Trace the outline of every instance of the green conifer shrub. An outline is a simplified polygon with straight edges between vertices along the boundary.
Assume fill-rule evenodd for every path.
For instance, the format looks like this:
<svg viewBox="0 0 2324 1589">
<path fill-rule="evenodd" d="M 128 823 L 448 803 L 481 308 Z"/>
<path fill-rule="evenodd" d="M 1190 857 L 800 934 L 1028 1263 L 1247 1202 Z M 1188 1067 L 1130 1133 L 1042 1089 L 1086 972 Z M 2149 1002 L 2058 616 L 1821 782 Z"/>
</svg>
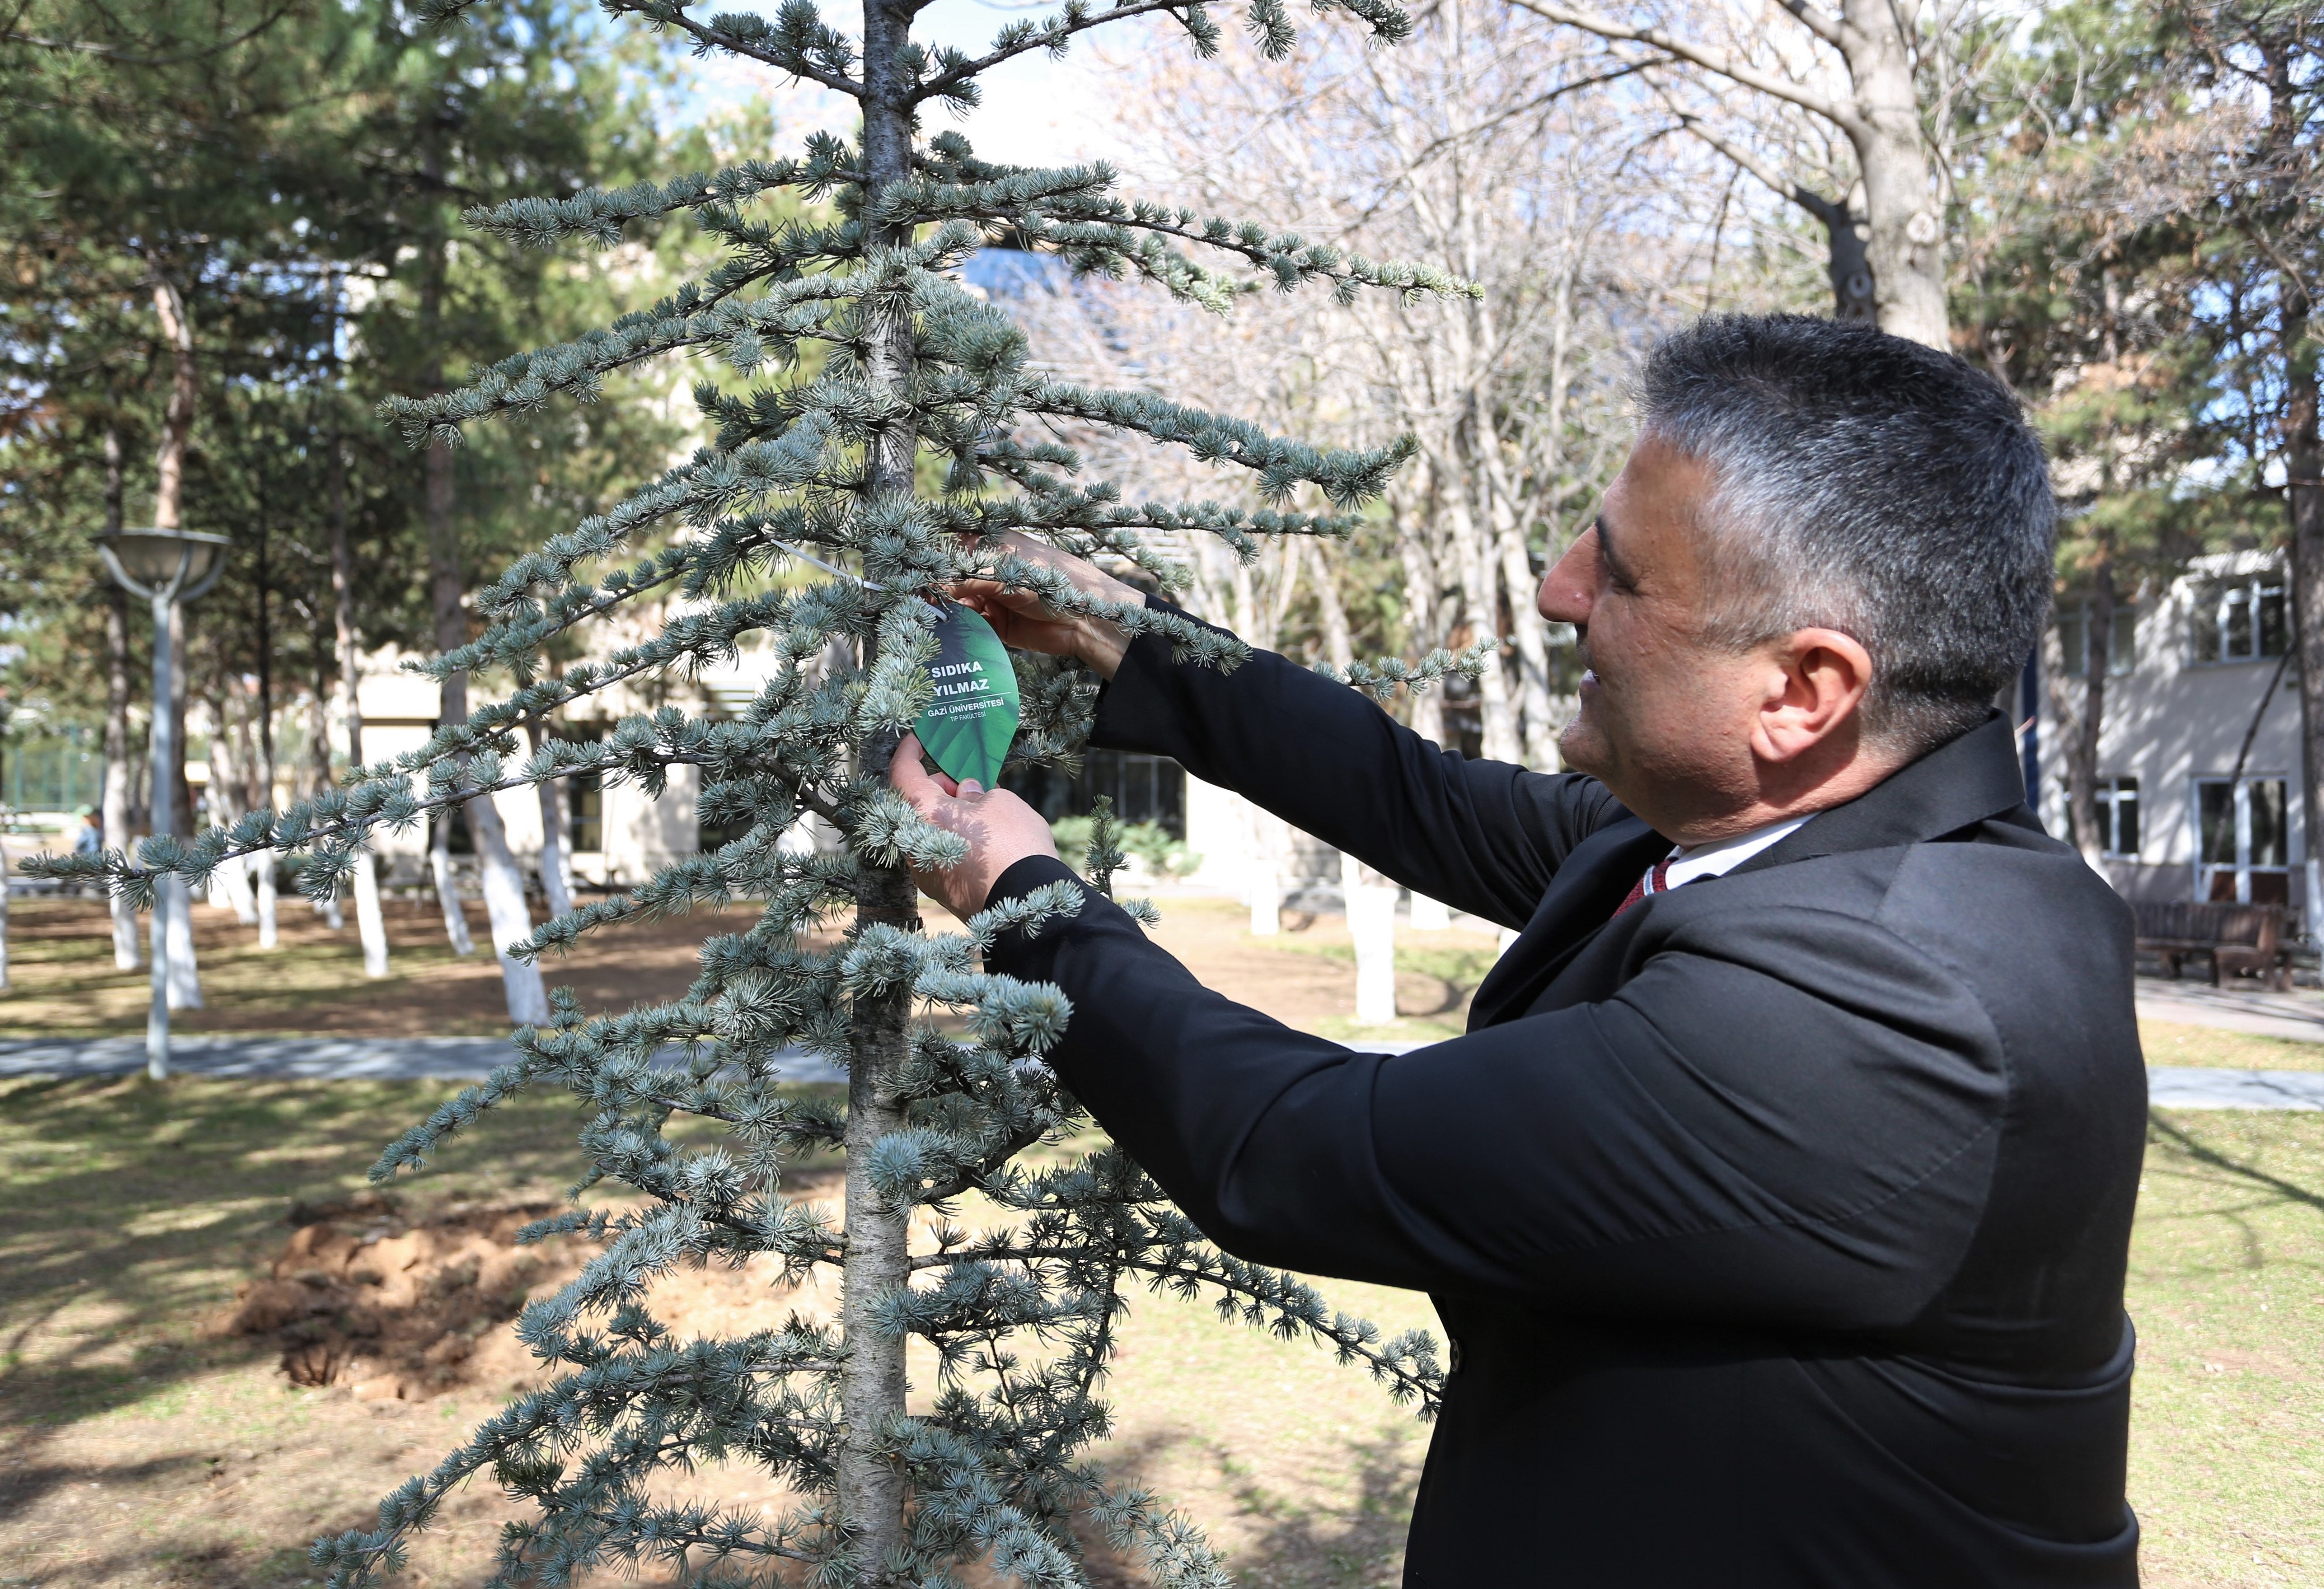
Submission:
<svg viewBox="0 0 2324 1589">
<path fill-rule="evenodd" d="M 586 1175 L 643 1195 L 637 1213 L 576 1209 L 529 1229 L 527 1240 L 578 1235 L 603 1247 L 570 1287 L 526 1308 L 515 1328 L 551 1378 L 382 1502 L 377 1528 L 318 1540 L 313 1560 L 340 1587 L 391 1574 L 455 1485 L 487 1475 L 530 1512 L 504 1532 L 498 1583 L 563 1584 L 595 1567 L 653 1568 L 692 1584 L 957 1585 L 962 1563 L 1041 1589 L 1086 1583 L 1073 1524 L 1083 1520 L 1171 1586 L 1227 1582 L 1195 1527 L 1086 1460 L 1110 1416 L 1097 1393 L 1132 1286 L 1213 1301 L 1222 1316 L 1323 1343 L 1429 1413 L 1441 1378 L 1433 1341 L 1331 1313 L 1303 1283 L 1218 1252 L 1118 1148 L 1038 1171 L 1016 1158 L 1087 1122 L 1040 1058 L 1072 1015 L 1059 991 L 983 973 L 981 954 L 999 932 L 1077 910 L 1065 885 L 982 913 L 951 936 L 923 931 L 910 872 L 957 860 L 961 841 L 922 822 L 885 782 L 894 745 L 930 697 L 932 598 L 962 577 L 990 578 L 1231 669 L 1240 643 L 1168 611 L 1093 601 L 1007 549 L 1002 531 L 1134 562 L 1171 588 L 1181 571 L 1148 537 L 1213 533 L 1248 558 L 1268 535 L 1337 534 L 1412 449 L 1321 450 L 1148 393 L 1091 390 L 1037 372 L 1019 328 L 954 276 L 970 253 L 993 244 L 1059 254 L 1074 271 L 1136 278 L 1219 311 L 1254 289 L 1462 292 L 1462 283 L 1239 221 L 1117 197 L 1108 168 L 1019 169 L 981 162 L 957 133 L 920 136 L 924 112 L 977 103 L 980 73 L 1119 19 L 1164 14 L 1206 56 L 1219 37 L 1208 6 L 1182 0 L 1071 1 L 1047 21 L 1010 21 L 981 59 L 914 42 L 911 5 L 867 0 L 860 47 L 798 0 L 774 16 L 696 17 L 672 0 L 606 0 L 606 7 L 841 92 L 862 108 L 856 140 L 817 133 L 795 157 L 471 212 L 471 225 L 521 245 L 613 245 L 630 225 L 685 211 L 726 247 L 723 263 L 672 296 L 576 342 L 510 357 L 462 391 L 386 406 L 414 445 L 560 398 L 589 401 L 610 373 L 668 354 L 714 357 L 757 385 L 696 393 L 715 439 L 646 486 L 519 561 L 477 599 L 484 633 L 424 669 L 512 677 L 513 693 L 310 802 L 124 856 L 49 864 L 149 902 L 159 874 L 202 878 L 230 856 L 272 849 L 300 856 L 301 887 L 318 896 L 343 887 L 368 830 L 406 827 L 475 794 L 589 773 L 662 792 L 672 767 L 698 769 L 702 818 L 742 835 L 539 928 L 520 952 L 554 953 L 596 927 L 743 901 L 764 906 L 750 930 L 708 938 L 685 997 L 619 1014 L 587 1014 L 561 990 L 549 1024 L 516 1032 L 513 1059 L 385 1150 L 373 1174 L 387 1181 L 523 1088 L 564 1087 L 579 1111 Z M 642 1304 L 657 1274 L 768 1253 L 791 1276 L 841 1272 L 838 1327 L 790 1318 L 739 1339 L 696 1339 Z M 769 648 L 770 680 L 738 718 L 710 722 L 672 707 L 626 718 L 601 741 L 525 746 L 525 727 L 609 688 L 727 662 L 753 633 Z M 1114 427 L 1254 477 L 1266 508 L 1126 501 L 1047 434 L 1049 422 Z M 1025 716 L 1013 762 L 1068 762 L 1085 739 L 1095 681 L 1073 664 L 1018 655 Z M 787 1516 L 658 1499 L 655 1480 L 712 1462 L 752 1463 L 802 1499 Z M 653 639 L 549 673 L 549 643 L 643 598 L 678 597 Z M 783 1196 L 785 1163 L 836 1146 L 847 1164 L 842 1220 Z M 846 1067 L 844 1108 L 779 1085 L 802 1053 Z M 904 1343 L 917 1335 L 939 1354 L 933 1410 L 907 1415 Z M 1350 682 L 1382 694 L 1462 665 L 1444 655 L 1357 670 Z M 1318 0 L 1393 43 L 1410 25 L 1386 0 Z M 1249 23 L 1274 56 L 1295 42 L 1280 0 L 1249 0 Z M 1109 810 L 1093 820 L 1088 862 L 1102 887 L 1122 857 Z M 783 191 L 822 202 L 823 217 L 770 224 L 752 201 Z M 809 812 L 839 834 L 837 852 L 778 845 Z M 1001 1215 L 983 1234 L 953 1223 L 954 1203 L 975 1192 Z M 936 1216 L 937 1251 L 908 1250 L 915 1209 Z M 716 1122 L 716 1141 L 672 1141 L 674 1117 Z M 1304 485 L 1333 512 L 1294 511 Z M 431 0 L 445 22 L 475 0 Z"/>
</svg>

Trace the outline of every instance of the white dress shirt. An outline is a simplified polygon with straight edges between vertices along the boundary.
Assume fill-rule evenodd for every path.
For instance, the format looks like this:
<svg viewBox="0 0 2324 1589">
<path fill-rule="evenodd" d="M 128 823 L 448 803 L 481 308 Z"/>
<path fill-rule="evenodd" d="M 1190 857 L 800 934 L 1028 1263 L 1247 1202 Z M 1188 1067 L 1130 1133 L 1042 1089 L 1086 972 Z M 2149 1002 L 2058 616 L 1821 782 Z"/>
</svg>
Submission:
<svg viewBox="0 0 2324 1589">
<path fill-rule="evenodd" d="M 1646 874 L 1643 892 L 1646 896 L 1671 890 L 1701 878 L 1720 876 L 1789 836 L 1812 818 L 1811 813 L 1718 841 L 1690 846 L 1677 846 Z"/>
</svg>

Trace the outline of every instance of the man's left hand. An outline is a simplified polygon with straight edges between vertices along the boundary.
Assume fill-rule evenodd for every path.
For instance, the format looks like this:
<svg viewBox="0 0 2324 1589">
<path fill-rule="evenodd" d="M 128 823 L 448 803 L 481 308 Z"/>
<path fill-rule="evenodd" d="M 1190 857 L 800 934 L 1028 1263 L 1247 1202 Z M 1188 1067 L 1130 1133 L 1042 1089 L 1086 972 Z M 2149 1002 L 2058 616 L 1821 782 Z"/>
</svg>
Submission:
<svg viewBox="0 0 2324 1589">
<path fill-rule="evenodd" d="M 923 750 L 916 735 L 908 734 L 898 743 L 890 769 L 890 781 L 923 818 L 967 840 L 969 854 L 949 871 L 914 872 L 919 888 L 963 919 L 985 907 L 996 882 L 1016 862 L 1035 855 L 1057 856 L 1049 824 L 1018 795 L 1006 790 L 985 790 L 973 780 L 956 783 L 940 771 L 931 774 L 921 767 Z"/>
</svg>

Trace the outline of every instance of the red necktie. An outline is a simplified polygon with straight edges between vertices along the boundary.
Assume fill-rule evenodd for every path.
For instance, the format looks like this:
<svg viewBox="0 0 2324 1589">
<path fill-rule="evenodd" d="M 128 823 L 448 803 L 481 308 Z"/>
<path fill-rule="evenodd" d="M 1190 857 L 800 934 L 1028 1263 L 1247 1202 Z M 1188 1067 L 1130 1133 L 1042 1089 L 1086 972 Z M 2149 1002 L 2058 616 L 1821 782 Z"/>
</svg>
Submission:
<svg viewBox="0 0 2324 1589">
<path fill-rule="evenodd" d="M 1646 896 L 1646 877 L 1643 874 L 1611 915 L 1616 918 Z M 1655 864 L 1651 873 L 1654 892 L 1659 893 L 1666 890 L 1669 862 L 1667 858 Z"/>
</svg>

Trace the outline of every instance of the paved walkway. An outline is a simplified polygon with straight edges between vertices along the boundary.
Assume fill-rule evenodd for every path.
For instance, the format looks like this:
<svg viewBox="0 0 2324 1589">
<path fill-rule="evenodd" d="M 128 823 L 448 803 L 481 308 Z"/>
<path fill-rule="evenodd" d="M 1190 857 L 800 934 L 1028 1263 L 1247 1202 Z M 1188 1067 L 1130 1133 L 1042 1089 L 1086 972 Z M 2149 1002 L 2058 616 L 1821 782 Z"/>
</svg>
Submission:
<svg viewBox="0 0 2324 1589">
<path fill-rule="evenodd" d="M 2136 983 L 2137 1011 L 2142 1017 L 2156 1021 L 2203 1026 L 2301 1041 L 2324 1042 L 2324 995 L 2304 992 L 2273 993 L 2253 987 L 2216 988 L 2200 982 L 2141 976 Z"/>
<path fill-rule="evenodd" d="M 514 1055 L 508 1039 L 498 1038 L 338 1039 L 240 1037 L 229 1035 L 182 1034 L 172 1037 L 171 1060 L 173 1071 L 201 1076 L 309 1079 L 427 1079 L 478 1080 Z M 144 1068 L 144 1041 L 141 1036 L 51 1042 L 39 1039 L 0 1041 L 0 1077 L 35 1076 L 79 1076 L 125 1074 Z M 800 1054 L 791 1078 L 803 1081 L 844 1081 L 844 1075 L 826 1061 Z"/>
<path fill-rule="evenodd" d="M 181 1073 L 205 1076 L 310 1079 L 479 1079 L 511 1055 L 504 1039 L 440 1038 L 392 1039 L 243 1037 L 187 1034 L 172 1039 L 172 1066 Z M 2156 1067 L 2149 1070 L 2151 1101 L 2159 1107 L 2198 1109 L 2324 1110 L 2324 1072 Z M 144 1063 L 142 1037 L 50 1042 L 37 1039 L 0 1041 L 0 1077 L 117 1076 L 141 1070 Z M 802 1081 L 841 1081 L 844 1075 L 828 1062 L 801 1054 L 790 1077 Z M 1411 1042 L 1380 1041 L 1350 1045 L 1364 1051 L 1397 1054 L 1423 1045 Z"/>
</svg>

